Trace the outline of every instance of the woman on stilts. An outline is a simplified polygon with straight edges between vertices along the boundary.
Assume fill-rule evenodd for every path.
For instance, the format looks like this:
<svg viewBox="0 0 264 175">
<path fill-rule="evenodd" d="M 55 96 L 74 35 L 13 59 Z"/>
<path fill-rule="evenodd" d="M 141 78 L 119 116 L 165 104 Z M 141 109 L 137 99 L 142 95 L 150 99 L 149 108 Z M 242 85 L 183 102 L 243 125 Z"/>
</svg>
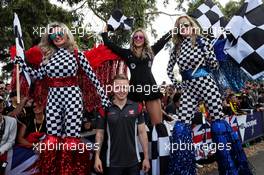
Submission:
<svg viewBox="0 0 264 175">
<path fill-rule="evenodd" d="M 129 92 L 128 98 L 133 101 L 140 102 L 145 102 L 147 110 L 148 111 L 153 128 L 152 131 L 152 174 L 165 174 L 167 167 L 167 163 L 168 155 L 164 154 L 165 151 L 156 150 L 153 148 L 161 148 L 161 149 L 165 147 L 165 143 L 158 142 L 159 137 L 167 137 L 169 141 L 169 139 L 166 127 L 162 122 L 162 118 L 161 101 L 162 94 L 157 86 L 156 82 L 151 71 L 152 64 L 155 56 L 164 46 L 171 38 L 171 31 L 167 33 L 159 40 L 152 46 L 149 45 L 149 41 L 147 36 L 144 30 L 140 28 L 137 29 L 132 33 L 130 41 L 130 48 L 126 49 L 119 47 L 108 39 L 108 31 L 106 26 L 103 34 L 102 32 L 102 37 L 105 45 L 122 58 L 125 62 L 131 73 L 130 86 L 135 88 Z M 136 90 L 140 85 L 143 90 L 145 86 L 149 91 L 144 93 L 144 90 L 140 92 Z"/>
<path fill-rule="evenodd" d="M 173 33 L 173 39 L 174 45 L 167 68 L 167 74 L 177 89 L 182 89 L 178 119 L 174 126 L 172 137 L 172 145 L 169 169 L 169 175 L 196 175 L 195 153 L 195 149 L 193 145 L 191 131 L 191 121 L 194 115 L 195 110 L 200 100 L 204 101 L 209 111 L 209 114 L 212 120 L 211 125 L 212 139 L 216 146 L 217 151 L 216 152 L 219 174 L 222 175 L 252 175 L 247 160 L 237 133 L 233 131 L 230 125 L 224 120 L 224 116 L 222 112 L 222 105 L 221 96 L 216 83 L 209 72 L 210 69 L 217 69 L 219 66 L 209 39 L 200 36 L 198 27 L 194 21 L 188 16 L 180 16 L 175 23 L 175 30 Z M 182 76 L 182 84 L 177 83 L 174 77 L 173 68 L 176 63 L 178 64 L 181 76 Z M 184 150 L 176 149 L 180 144 L 184 144 L 185 148 Z M 224 145 L 220 149 L 219 145 Z"/>
<path fill-rule="evenodd" d="M 47 134 L 48 134 L 41 144 L 42 151 L 40 154 L 40 174 L 60 175 L 79 174 L 83 175 L 87 173 L 87 169 L 89 165 L 89 154 L 85 154 L 90 150 L 78 150 L 81 143 L 80 138 L 81 125 L 83 112 L 83 104 L 81 91 L 78 84 L 78 69 L 83 69 L 96 88 L 98 93 L 101 97 L 102 106 L 107 107 L 110 102 L 107 97 L 100 83 L 92 69 L 87 59 L 82 52 L 78 51 L 74 38 L 70 30 L 65 24 L 56 22 L 47 25 L 46 32 L 42 37 L 40 44 L 32 49 L 33 54 L 38 55 L 42 55 L 42 62 L 40 65 L 39 69 L 35 70 L 28 66 L 21 57 L 16 57 L 15 62 L 34 79 L 47 79 L 48 89 L 48 99 L 46 109 L 46 120 Z"/>
</svg>

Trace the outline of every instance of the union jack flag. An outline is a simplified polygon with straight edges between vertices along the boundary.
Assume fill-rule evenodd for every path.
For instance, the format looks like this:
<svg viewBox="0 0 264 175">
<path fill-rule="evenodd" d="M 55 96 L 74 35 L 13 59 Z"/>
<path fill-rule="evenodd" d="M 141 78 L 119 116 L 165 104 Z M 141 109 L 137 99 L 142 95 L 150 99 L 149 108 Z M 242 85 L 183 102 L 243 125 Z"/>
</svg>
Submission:
<svg viewBox="0 0 264 175">
<path fill-rule="evenodd" d="M 23 175 L 29 175 L 36 174 L 38 173 L 38 169 L 36 165 L 38 158 L 39 157 L 32 149 L 16 146 L 14 148 L 8 151 L 7 156 L 7 161 L 8 163 L 5 172 L 6 175 L 12 175 L 16 174 Z"/>
</svg>

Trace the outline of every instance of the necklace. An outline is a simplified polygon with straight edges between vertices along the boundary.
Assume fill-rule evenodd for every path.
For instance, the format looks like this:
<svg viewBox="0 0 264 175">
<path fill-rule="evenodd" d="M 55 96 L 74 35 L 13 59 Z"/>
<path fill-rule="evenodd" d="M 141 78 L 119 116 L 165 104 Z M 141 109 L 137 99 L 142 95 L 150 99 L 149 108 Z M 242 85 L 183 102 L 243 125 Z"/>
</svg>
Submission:
<svg viewBox="0 0 264 175">
<path fill-rule="evenodd" d="M 44 117 L 43 115 L 41 123 L 38 129 L 37 124 L 35 117 L 34 119 L 35 129 L 36 132 L 40 132 L 40 131 L 42 128 L 43 123 L 44 119 Z"/>
</svg>

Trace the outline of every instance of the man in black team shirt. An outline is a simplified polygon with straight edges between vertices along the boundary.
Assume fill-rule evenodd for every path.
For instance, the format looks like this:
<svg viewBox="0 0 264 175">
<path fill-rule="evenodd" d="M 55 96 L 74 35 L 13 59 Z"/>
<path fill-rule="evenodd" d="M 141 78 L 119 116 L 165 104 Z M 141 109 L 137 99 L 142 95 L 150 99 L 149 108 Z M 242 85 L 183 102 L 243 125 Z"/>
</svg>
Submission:
<svg viewBox="0 0 264 175">
<path fill-rule="evenodd" d="M 139 165 L 140 159 L 138 146 L 137 139 L 137 135 L 138 135 L 144 154 L 144 159 L 142 163 L 142 168 L 144 172 L 148 171 L 150 167 L 148 153 L 148 143 L 147 134 L 145 128 L 144 117 L 142 114 L 142 105 L 138 103 L 131 101 L 127 99 L 129 83 L 128 78 L 124 75 L 117 75 L 114 79 L 114 87 L 113 85 L 114 97 L 111 106 L 106 110 L 103 118 L 99 119 L 97 124 L 96 139 L 96 143 L 98 143 L 100 148 L 96 151 L 95 162 L 94 166 L 96 171 L 102 173 L 110 175 L 139 175 Z M 100 153 L 101 147 L 104 137 L 104 130 L 106 130 L 108 138 L 107 142 L 107 146 L 106 163 L 107 171 L 103 170 L 102 162 L 100 158 Z"/>
</svg>

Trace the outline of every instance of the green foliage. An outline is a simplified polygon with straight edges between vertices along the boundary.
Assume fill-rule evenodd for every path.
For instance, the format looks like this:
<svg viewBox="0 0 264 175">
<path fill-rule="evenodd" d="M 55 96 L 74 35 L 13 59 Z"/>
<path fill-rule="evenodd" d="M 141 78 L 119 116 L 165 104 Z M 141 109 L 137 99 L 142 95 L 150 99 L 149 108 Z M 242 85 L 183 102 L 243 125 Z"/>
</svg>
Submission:
<svg viewBox="0 0 264 175">
<path fill-rule="evenodd" d="M 195 10 L 196 9 L 202 4 L 203 4 L 205 0 L 197 0 L 193 2 L 189 2 L 188 7 L 189 7 L 187 13 L 189 15 L 191 15 Z M 224 9 L 220 3 L 218 3 L 220 2 L 216 0 L 212 0 L 216 5 L 217 3 L 217 5 L 222 11 Z"/>
<path fill-rule="evenodd" d="M 134 22 L 133 29 L 140 27 L 146 28 L 147 26 L 151 25 L 151 23 L 155 18 L 158 15 L 154 12 L 157 12 L 156 4 L 156 0 L 86 0 L 87 4 L 88 4 L 88 8 L 92 10 L 94 14 L 102 20 L 106 22 L 109 18 L 113 10 L 117 8 L 122 10 L 124 15 L 128 17 L 134 17 Z M 112 38 L 113 39 L 115 43 L 120 44 L 118 45 L 123 46 L 129 43 L 130 33 L 127 31 L 116 31 Z"/>
<path fill-rule="evenodd" d="M 240 0 L 239 2 L 235 1 L 230 1 L 228 2 L 223 10 L 223 12 L 227 19 L 231 19 L 240 8 L 243 4 L 244 2 L 244 0 Z"/>
<path fill-rule="evenodd" d="M 20 20 L 23 33 L 23 37 L 25 46 L 26 49 L 38 43 L 40 39 L 39 33 L 38 33 L 33 30 L 41 27 L 45 27 L 49 22 L 56 21 L 60 21 L 65 23 L 69 25 L 70 24 L 78 19 L 76 14 L 72 14 L 66 11 L 61 8 L 54 5 L 50 4 L 48 0 L 37 1 L 31 0 L 12 0 L 6 7 L 1 6 L 0 15 L 1 22 L 0 23 L 0 27 L 1 31 L 5 37 L 0 39 L 0 44 L 1 48 L 4 48 L 14 44 L 13 25 L 14 12 L 17 13 Z"/>
<path fill-rule="evenodd" d="M 10 62 L 8 52 L 9 47 L 15 44 L 15 38 L 13 32 L 13 25 L 14 13 L 17 13 L 21 23 L 23 39 L 26 50 L 27 49 L 39 43 L 40 39 L 40 27 L 44 27 L 50 22 L 54 21 L 58 21 L 63 22 L 71 26 L 73 22 L 79 23 L 82 18 L 78 16 L 74 11 L 74 13 L 68 12 L 61 8 L 54 5 L 50 4 L 48 0 L 38 0 L 40 1 L 32 0 L 5 0 L 0 3 L 0 49 L 0 62 L 5 63 L 5 65 L 2 69 L 1 74 L 9 74 L 1 76 L 6 77 L 10 75 Z"/>
<path fill-rule="evenodd" d="M 188 4 L 189 8 L 187 12 L 188 15 L 191 15 L 200 5 L 204 3 L 204 0 L 197 0 L 193 3 L 194 2 L 189 2 L 189 6 Z"/>
</svg>

